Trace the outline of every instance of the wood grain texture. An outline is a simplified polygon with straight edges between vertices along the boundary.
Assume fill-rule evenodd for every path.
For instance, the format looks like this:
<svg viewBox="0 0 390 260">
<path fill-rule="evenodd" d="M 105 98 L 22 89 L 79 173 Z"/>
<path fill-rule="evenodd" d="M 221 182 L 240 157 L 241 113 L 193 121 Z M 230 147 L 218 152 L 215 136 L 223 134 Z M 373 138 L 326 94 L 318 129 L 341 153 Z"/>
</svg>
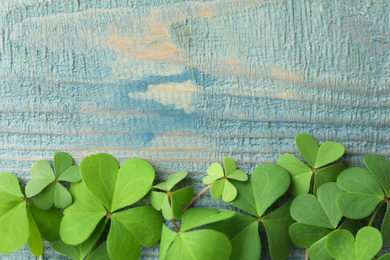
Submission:
<svg viewBox="0 0 390 260">
<path fill-rule="evenodd" d="M 232 157 L 244 171 L 250 172 L 260 163 L 275 162 L 284 153 L 298 154 L 293 140 L 296 135 L 303 132 L 311 134 L 321 141 L 329 140 L 338 141 L 346 147 L 345 163 L 350 166 L 362 166 L 362 156 L 366 153 L 378 153 L 390 159 L 390 60 L 389 55 L 390 5 L 387 0 L 310 1 L 306 0 L 216 0 L 210 1 L 136 0 L 2 0 L 0 6 L 0 172 L 13 172 L 25 182 L 29 180 L 29 168 L 34 161 L 41 159 L 51 160 L 56 151 L 67 151 L 79 162 L 86 155 L 98 152 L 110 153 L 122 162 L 128 158 L 137 157 L 149 161 L 158 172 L 157 179 L 164 180 L 169 174 L 183 170 L 190 172 L 188 184 L 193 185 L 198 192 L 203 188 L 201 180 L 211 162 L 221 162 L 225 156 Z M 0 259 L 36 259 L 24 248 Z M 229 208 L 222 201 L 216 203 L 206 196 L 196 206 L 206 207 L 212 204 L 222 208 Z M 158 259 L 158 247 L 143 250 L 142 259 Z M 289 259 L 302 259 L 304 252 L 294 248 Z M 60 257 L 46 245 L 44 259 Z M 267 260 L 267 252 L 263 249 L 263 255 Z"/>
</svg>

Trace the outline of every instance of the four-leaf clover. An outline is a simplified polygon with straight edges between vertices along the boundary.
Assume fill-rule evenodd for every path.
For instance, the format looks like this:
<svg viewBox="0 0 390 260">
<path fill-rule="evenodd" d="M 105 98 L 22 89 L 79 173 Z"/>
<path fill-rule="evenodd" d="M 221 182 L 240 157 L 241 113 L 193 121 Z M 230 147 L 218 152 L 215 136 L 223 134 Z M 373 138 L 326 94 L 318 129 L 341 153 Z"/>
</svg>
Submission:
<svg viewBox="0 0 390 260">
<path fill-rule="evenodd" d="M 244 172 L 240 170 L 237 170 L 237 166 L 235 162 L 230 158 L 225 158 L 224 161 L 225 172 L 222 167 L 219 163 L 213 163 L 207 170 L 208 175 L 202 180 L 206 184 L 212 184 L 210 190 L 210 194 L 216 199 L 222 198 L 225 202 L 230 202 L 234 200 L 237 195 L 237 191 L 233 184 L 228 180 L 247 181 L 249 176 Z"/>
<path fill-rule="evenodd" d="M 68 154 L 63 152 L 59 152 L 54 155 L 54 172 L 49 162 L 44 160 L 37 161 L 31 166 L 30 173 L 33 178 L 27 183 L 25 191 L 28 198 L 35 196 L 34 201 L 37 207 L 43 210 L 48 210 L 54 205 L 58 208 L 64 209 L 65 208 L 72 204 L 72 197 L 69 192 L 59 181 L 75 182 L 79 182 L 81 178 L 79 170 L 79 166 L 73 166 L 73 158 Z"/>
</svg>

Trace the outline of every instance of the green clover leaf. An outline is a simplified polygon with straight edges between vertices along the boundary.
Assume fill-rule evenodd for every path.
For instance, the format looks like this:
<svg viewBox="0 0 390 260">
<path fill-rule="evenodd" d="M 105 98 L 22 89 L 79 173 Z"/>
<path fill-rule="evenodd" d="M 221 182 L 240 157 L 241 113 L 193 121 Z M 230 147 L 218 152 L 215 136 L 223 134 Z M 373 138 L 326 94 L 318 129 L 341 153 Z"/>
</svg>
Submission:
<svg viewBox="0 0 390 260">
<path fill-rule="evenodd" d="M 350 168 L 343 171 L 338 177 L 337 182 L 338 187 L 346 193 L 341 194 L 337 201 L 339 209 L 344 216 L 353 219 L 358 219 L 366 217 L 371 214 L 379 203 L 384 200 L 385 195 L 380 185 L 375 178 L 369 171 L 359 168 Z"/>
<path fill-rule="evenodd" d="M 43 252 L 43 245 L 42 238 L 48 241 L 53 241 L 59 239 L 60 236 L 59 231 L 60 223 L 63 216 L 61 212 L 57 209 L 52 207 L 48 210 L 44 211 L 36 207 L 33 202 L 29 202 L 28 205 L 27 211 L 29 227 L 29 237 L 27 241 L 31 252 L 36 256 L 40 256 Z"/>
<path fill-rule="evenodd" d="M 2 173 L 0 176 L 0 204 L 0 235 L 0 254 L 7 254 L 19 249 L 27 242 L 32 253 L 36 256 L 42 255 L 43 247 L 42 237 L 46 240 L 51 241 L 59 238 L 59 227 L 62 216 L 61 212 L 53 208 L 47 211 L 43 211 L 37 208 L 33 202 L 26 202 L 25 198 L 21 192 L 17 178 L 13 175 L 9 173 Z"/>
<path fill-rule="evenodd" d="M 390 260 L 390 254 L 386 254 L 384 255 L 383 255 L 379 258 L 377 259 L 380 260 Z"/>
<path fill-rule="evenodd" d="M 80 164 L 80 171 L 84 182 L 72 183 L 70 190 L 75 202 L 64 211 L 64 217 L 60 226 L 60 234 L 63 242 L 72 245 L 77 245 L 87 240 L 91 235 L 100 221 L 105 217 L 105 225 L 111 219 L 111 225 L 107 240 L 107 251 L 111 258 L 118 259 L 138 259 L 140 255 L 140 245 L 147 247 L 153 246 L 159 241 L 163 222 L 162 216 L 151 207 L 137 207 L 122 211 L 117 211 L 137 202 L 147 194 L 151 187 L 155 176 L 154 168 L 145 161 L 138 159 L 130 159 L 124 162 L 120 168 L 115 158 L 107 154 L 101 153 L 85 157 Z"/>
<path fill-rule="evenodd" d="M 373 154 L 368 154 L 364 156 L 364 163 L 370 171 L 358 168 L 350 168 L 343 171 L 337 179 L 337 183 L 340 189 L 344 191 L 337 200 L 338 206 L 343 215 L 352 219 L 359 219 L 369 216 L 375 209 L 379 210 L 382 205 L 386 203 L 386 213 L 383 219 L 381 231 L 384 244 L 390 241 L 390 206 L 388 196 L 389 196 L 390 180 L 390 162 L 381 156 Z"/>
<path fill-rule="evenodd" d="M 217 199 L 222 198 L 226 202 L 231 202 L 236 198 L 237 194 L 237 190 L 233 184 L 228 180 L 244 181 L 248 181 L 248 175 L 244 172 L 240 170 L 237 170 L 237 166 L 233 159 L 227 157 L 224 159 L 224 163 L 225 171 L 223 169 L 221 165 L 217 163 L 213 163 L 207 170 L 208 175 L 202 180 L 206 184 L 211 184 L 210 193 L 213 197 L 213 198 Z"/>
<path fill-rule="evenodd" d="M 279 166 L 271 164 L 265 164 L 257 167 L 252 174 L 252 178 L 247 182 L 232 181 L 238 192 L 237 198 L 229 203 L 254 216 L 248 216 L 237 213 L 233 218 L 210 225 L 210 227 L 227 235 L 233 246 L 231 259 L 259 259 L 261 247 L 260 244 L 260 237 L 258 232 L 259 222 L 264 227 L 266 232 L 270 249 L 270 254 L 273 259 L 286 259 L 290 253 L 291 247 L 291 242 L 288 233 L 288 227 L 294 222 L 289 214 L 290 202 L 284 205 L 278 209 L 263 217 L 266 210 L 281 196 L 286 192 L 290 184 L 290 177 L 287 171 Z"/>
<path fill-rule="evenodd" d="M 377 180 L 383 189 L 386 195 L 386 196 L 390 196 L 390 163 L 388 160 L 381 156 L 376 154 L 366 154 L 364 157 L 364 163 L 368 169 L 374 176 Z"/>
<path fill-rule="evenodd" d="M 28 210 L 30 211 L 35 223 L 36 223 L 37 227 L 42 238 L 48 241 L 52 241 L 56 240 L 60 238 L 59 230 L 61 221 L 63 217 L 62 213 L 57 209 L 53 207 L 48 210 L 42 210 L 37 207 L 33 202 L 28 202 Z"/>
<path fill-rule="evenodd" d="M 303 194 L 296 197 L 293 201 L 290 210 L 291 217 L 297 221 L 289 227 L 289 234 L 293 243 L 299 247 L 303 248 L 310 247 L 308 254 L 311 259 L 331 259 L 326 250 L 325 245 L 326 238 L 333 230 L 337 228 L 342 217 L 342 215 L 338 209 L 336 201 L 338 197 L 342 192 L 334 182 L 330 182 L 321 185 L 317 191 L 317 197 L 310 194 Z"/>
<path fill-rule="evenodd" d="M 194 195 L 194 191 L 192 187 L 186 187 L 176 191 L 171 191 L 174 186 L 183 179 L 187 176 L 187 172 L 182 171 L 174 174 L 169 177 L 166 182 L 163 182 L 153 186 L 151 191 L 149 195 L 150 201 L 153 207 L 158 211 L 162 210 L 164 217 L 168 220 L 177 219 L 181 219 L 182 210 L 182 206 L 188 205 Z M 161 192 L 161 190 L 164 191 L 166 192 Z"/>
<path fill-rule="evenodd" d="M 325 166 L 340 158 L 344 154 L 345 150 L 341 144 L 329 141 L 322 143 L 320 147 L 315 138 L 307 134 L 299 134 L 296 138 L 296 143 L 299 150 L 310 166 L 309 167 L 293 156 L 289 154 L 285 154 L 280 157 L 278 161 L 278 164 L 286 169 L 291 174 L 291 186 L 288 191 L 293 195 L 296 196 L 309 193 L 312 181 L 313 183 L 313 193 L 316 194 L 316 190 L 324 183 L 331 182 L 335 182 L 339 173 L 346 167 L 341 163 Z"/>
<path fill-rule="evenodd" d="M 79 166 L 73 166 L 73 159 L 69 154 L 62 152 L 57 152 L 54 157 L 54 172 L 49 162 L 42 160 L 35 162 L 31 167 L 30 172 L 33 179 L 27 183 L 25 191 L 28 198 L 35 196 L 35 205 L 42 210 L 48 210 L 54 205 L 58 208 L 64 209 L 72 203 L 72 198 L 69 192 L 59 181 L 76 182 L 81 180 L 79 169 Z"/>
<path fill-rule="evenodd" d="M 26 207 L 26 202 L 20 189 L 18 180 L 15 176 L 9 173 L 2 173 L 0 176 L 0 198 L 1 196 L 0 205 L 0 254 L 7 254 L 19 249 L 27 242 L 29 235 L 29 225 Z"/>
<path fill-rule="evenodd" d="M 180 231 L 177 233 L 164 226 L 163 225 L 160 249 L 160 260 L 192 259 L 193 260 L 225 260 L 229 259 L 231 251 L 231 244 L 227 237 L 223 234 L 214 230 L 203 230 L 188 231 L 197 227 L 227 219 L 232 217 L 235 213 L 231 211 L 222 210 L 220 211 L 210 209 L 196 208 L 185 210 L 182 217 L 182 223 Z"/>
<path fill-rule="evenodd" d="M 51 247 L 58 252 L 59 252 L 71 258 L 72 259 L 83 260 L 98 240 L 100 237 L 103 231 L 104 227 L 104 220 L 101 220 L 87 240 L 80 244 L 76 245 L 72 245 L 64 243 L 62 239 L 55 240 L 50 242 Z"/>
<path fill-rule="evenodd" d="M 27 211 L 28 216 L 29 230 L 29 235 L 28 240 L 27 240 L 30 251 L 36 256 L 38 256 L 42 255 L 43 251 L 43 243 L 37 226 L 33 218 L 30 210 Z"/>
<path fill-rule="evenodd" d="M 107 248 L 107 240 L 100 245 L 98 249 L 97 249 L 92 253 L 88 259 L 91 260 L 111 260 L 111 259 L 108 253 Z"/>
<path fill-rule="evenodd" d="M 357 232 L 356 240 L 349 231 L 345 230 L 338 230 L 331 233 L 326 240 L 326 247 L 328 252 L 331 256 L 337 260 L 370 260 L 378 253 L 382 246 L 382 240 L 380 232 L 376 229 L 372 227 L 364 227 Z"/>
</svg>

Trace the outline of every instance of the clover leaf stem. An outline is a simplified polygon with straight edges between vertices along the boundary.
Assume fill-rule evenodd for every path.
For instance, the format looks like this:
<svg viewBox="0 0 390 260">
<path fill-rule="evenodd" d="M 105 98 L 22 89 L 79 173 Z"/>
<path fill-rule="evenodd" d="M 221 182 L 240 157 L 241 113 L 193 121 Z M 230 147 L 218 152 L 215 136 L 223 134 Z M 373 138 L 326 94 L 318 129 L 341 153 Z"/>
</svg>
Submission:
<svg viewBox="0 0 390 260">
<path fill-rule="evenodd" d="M 310 259 L 308 257 L 308 249 L 310 248 L 306 248 L 305 251 L 305 260 L 306 260 Z"/>
<path fill-rule="evenodd" d="M 371 225 L 373 222 L 379 210 L 385 202 L 385 200 L 383 200 L 377 207 L 370 220 L 368 224 L 368 226 L 372 226 Z"/>
<path fill-rule="evenodd" d="M 180 229 L 174 220 L 173 218 L 171 221 L 175 227 L 176 227 L 179 232 L 182 231 Z"/>
<path fill-rule="evenodd" d="M 210 188 L 212 184 L 211 184 L 204 189 L 192 199 L 188 205 L 183 209 L 183 212 L 189 208 L 194 202 L 198 197 Z"/>
<path fill-rule="evenodd" d="M 310 194 L 314 194 L 314 189 L 315 175 L 316 169 L 312 169 L 313 173 L 312 174 L 310 185 L 309 195 Z"/>
<path fill-rule="evenodd" d="M 97 239 L 97 240 L 93 246 L 88 253 L 85 259 L 86 260 L 91 256 L 94 251 L 94 250 L 97 246 L 99 242 L 99 239 Z M 104 226 L 102 230 L 104 231 L 104 229 L 105 229 L 110 218 L 112 214 L 109 212 L 108 212 L 105 218 L 104 225 Z"/>
</svg>

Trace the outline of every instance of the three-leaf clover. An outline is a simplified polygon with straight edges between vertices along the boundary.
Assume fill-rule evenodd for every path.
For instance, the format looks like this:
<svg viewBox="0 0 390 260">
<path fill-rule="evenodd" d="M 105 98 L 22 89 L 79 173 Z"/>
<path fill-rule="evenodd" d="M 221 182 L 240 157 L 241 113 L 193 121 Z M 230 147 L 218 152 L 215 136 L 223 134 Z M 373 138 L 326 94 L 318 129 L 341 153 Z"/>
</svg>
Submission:
<svg viewBox="0 0 390 260">
<path fill-rule="evenodd" d="M 344 191 L 344 193 L 340 195 L 337 201 L 337 204 L 342 214 L 347 217 L 353 219 L 358 219 L 366 217 L 372 213 L 378 205 L 377 211 L 385 202 L 387 205 L 387 209 L 382 224 L 381 231 L 384 243 L 390 242 L 390 207 L 388 198 L 390 195 L 390 162 L 380 155 L 372 154 L 368 154 L 364 156 L 364 163 L 369 170 L 369 171 L 359 168 L 350 168 L 343 171 L 339 176 L 337 180 L 337 183 L 340 189 Z"/>
<path fill-rule="evenodd" d="M 194 191 L 192 187 L 186 187 L 176 191 L 171 191 L 174 186 L 183 179 L 187 176 L 187 172 L 182 171 L 174 174 L 169 177 L 166 182 L 163 182 L 153 186 L 149 196 L 152 206 L 158 211 L 162 210 L 163 215 L 167 220 L 176 219 L 180 219 L 182 212 L 182 206 L 188 205 L 194 195 Z M 160 192 L 164 190 L 166 192 Z"/>
<path fill-rule="evenodd" d="M 326 248 L 328 252 L 334 259 L 339 260 L 370 260 L 378 253 L 382 246 L 382 240 L 380 232 L 376 228 L 370 227 L 364 227 L 358 231 L 355 239 L 353 235 L 347 230 L 338 230 L 333 232 L 327 237 L 326 242 Z"/>
<path fill-rule="evenodd" d="M 335 164 L 325 167 L 323 167 L 337 160 L 344 154 L 345 150 L 341 144 L 329 141 L 322 143 L 320 147 L 315 138 L 310 135 L 302 133 L 296 137 L 296 143 L 299 150 L 310 166 L 310 168 L 292 155 L 286 154 L 282 155 L 278 160 L 278 164 L 287 170 L 291 176 L 291 184 L 289 191 L 292 195 L 297 196 L 301 194 L 308 194 L 311 188 L 314 195 L 317 189 L 324 183 L 329 182 L 335 182 L 339 173 L 346 168 L 342 163 Z"/>
<path fill-rule="evenodd" d="M 237 213 L 230 219 L 210 225 L 210 227 L 227 235 L 231 241 L 233 247 L 232 252 L 231 259 L 241 259 L 256 260 L 260 258 L 261 249 L 259 231 L 258 233 L 259 222 L 264 227 L 267 235 L 272 259 L 286 259 L 290 252 L 292 245 L 288 233 L 288 228 L 293 221 L 289 213 L 290 202 L 267 215 L 263 216 L 267 209 L 280 197 L 286 192 L 290 184 L 290 177 L 287 171 L 283 168 L 277 165 L 271 164 L 264 164 L 257 167 L 252 174 L 249 182 L 233 182 L 238 191 L 237 199 L 229 203 L 252 215 L 248 216 Z"/>
<path fill-rule="evenodd" d="M 120 168 L 116 159 L 108 154 L 99 153 L 85 157 L 80 164 L 80 170 L 83 182 L 75 183 L 71 185 L 70 191 L 74 199 L 74 203 L 64 211 L 64 216 L 60 228 L 61 241 L 71 245 L 77 245 L 87 240 L 94 231 L 101 220 L 105 217 L 105 225 L 110 220 L 111 224 L 107 239 L 107 251 L 112 259 L 138 259 L 141 252 L 140 245 L 147 247 L 153 246 L 159 241 L 163 222 L 161 214 L 151 207 L 146 206 L 133 208 L 121 211 L 120 210 L 137 202 L 148 193 L 152 185 L 155 175 L 153 167 L 145 161 L 138 159 L 130 159 L 124 162 Z"/>
<path fill-rule="evenodd" d="M 225 202 L 231 202 L 236 198 L 237 194 L 237 190 L 234 186 L 229 180 L 246 181 L 248 180 L 248 175 L 244 172 L 240 170 L 237 170 L 237 166 L 233 159 L 226 157 L 224 161 L 225 172 L 222 167 L 219 163 L 213 163 L 207 170 L 208 175 L 202 180 L 206 184 L 212 184 L 210 190 L 210 194 L 216 199 L 222 198 Z"/>
<path fill-rule="evenodd" d="M 293 243 L 299 247 L 304 248 L 310 247 L 308 251 L 308 256 L 312 259 L 332 259 L 328 254 L 326 250 L 325 243 L 327 237 L 333 230 L 337 228 L 342 217 L 342 215 L 338 209 L 336 201 L 338 197 L 342 192 L 335 182 L 329 182 L 320 186 L 317 191 L 317 197 L 311 194 L 303 194 L 296 197 L 291 204 L 290 213 L 293 219 L 297 221 L 289 227 L 289 234 Z M 346 226 L 351 220 L 347 219 L 343 224 Z M 342 224 L 339 228 L 343 228 Z"/>
<path fill-rule="evenodd" d="M 49 241 L 59 239 L 59 225 L 63 215 L 58 210 L 53 208 L 47 211 L 43 211 L 36 208 L 32 201 L 28 203 L 21 191 L 18 180 L 15 176 L 9 173 L 2 173 L 0 176 L 0 227 L 0 254 L 7 254 L 19 249 L 27 242 L 32 253 L 37 256 L 41 255 L 43 251 L 42 237 Z"/>
<path fill-rule="evenodd" d="M 197 208 L 193 208 L 185 211 L 182 216 L 182 224 L 179 232 L 177 233 L 171 230 L 164 225 L 162 231 L 160 247 L 160 260 L 192 259 L 193 260 L 228 260 L 232 249 L 228 238 L 223 234 L 214 230 L 204 229 L 191 231 L 191 229 L 230 218 L 236 213 L 224 210 L 219 211 L 210 209 Z"/>
<path fill-rule="evenodd" d="M 37 161 L 31 166 L 30 173 L 33 178 L 27 183 L 25 191 L 28 198 L 35 196 L 34 201 L 37 207 L 43 210 L 48 210 L 54 205 L 58 208 L 64 209 L 65 208 L 72 204 L 72 197 L 69 192 L 59 181 L 75 182 L 79 182 L 81 178 L 79 170 L 79 166 L 73 166 L 73 159 L 69 154 L 62 152 L 57 152 L 54 156 L 54 172 L 49 162 L 44 160 Z"/>
</svg>

